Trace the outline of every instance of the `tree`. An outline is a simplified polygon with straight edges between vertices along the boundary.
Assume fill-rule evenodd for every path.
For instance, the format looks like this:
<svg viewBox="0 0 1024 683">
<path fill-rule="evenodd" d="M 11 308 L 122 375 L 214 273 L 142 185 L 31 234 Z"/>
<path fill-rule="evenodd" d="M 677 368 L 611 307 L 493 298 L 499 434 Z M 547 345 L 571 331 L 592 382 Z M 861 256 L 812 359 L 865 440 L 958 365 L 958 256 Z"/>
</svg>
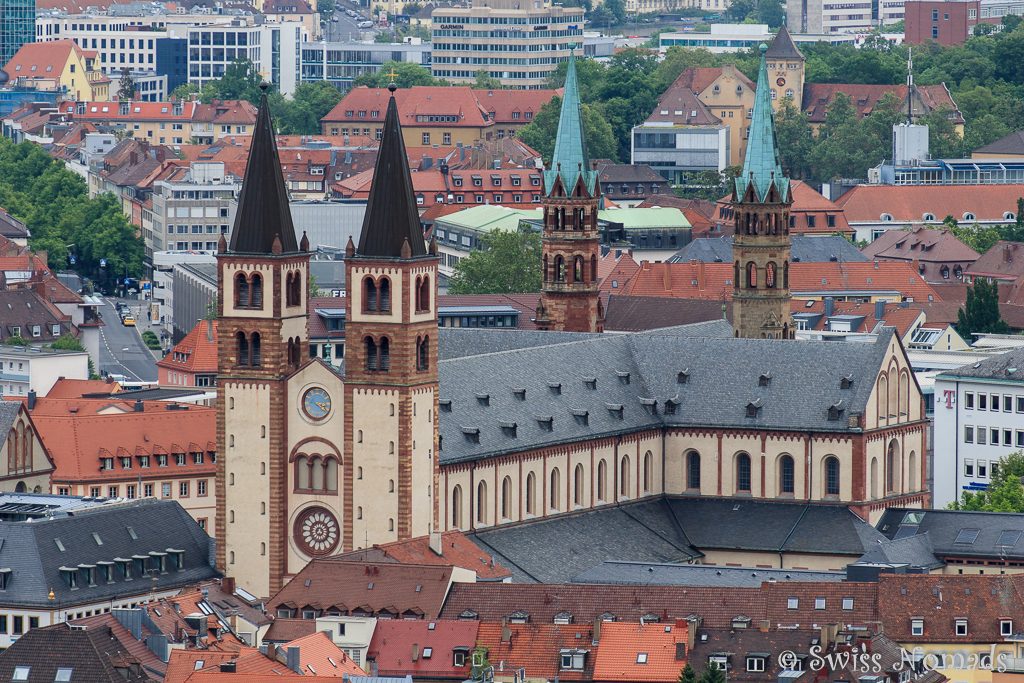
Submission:
<svg viewBox="0 0 1024 683">
<path fill-rule="evenodd" d="M 516 230 L 497 230 L 484 236 L 482 250 L 472 252 L 469 256 L 462 258 L 455 266 L 449 289 L 452 294 L 525 293 L 538 292 L 541 286 L 541 241 L 539 233 L 526 229 Z"/>
<path fill-rule="evenodd" d="M 615 24 L 621 24 L 625 23 L 627 19 L 626 8 L 624 0 L 604 0 L 602 6 L 610 13 Z"/>
<path fill-rule="evenodd" d="M 122 69 L 117 96 L 118 100 L 123 101 L 129 101 L 135 98 L 135 84 L 128 68 Z"/>
<path fill-rule="evenodd" d="M 975 492 L 964 492 L 960 501 L 955 501 L 949 504 L 948 509 L 976 511 L 1024 513 L 1024 487 L 1021 482 L 1024 475 L 1024 453 L 1017 451 L 1007 455 L 1001 459 L 998 469 L 992 472 L 988 489 Z"/>
<path fill-rule="evenodd" d="M 733 0 L 723 14 L 734 23 L 741 23 L 750 15 L 755 11 L 755 0 Z"/>
<path fill-rule="evenodd" d="M 329 18 L 336 12 L 336 0 L 317 0 L 316 4 L 317 12 L 324 18 Z"/>
<path fill-rule="evenodd" d="M 502 87 L 500 80 L 491 76 L 489 72 L 483 69 L 476 71 L 475 80 L 473 87 L 477 89 L 486 89 L 490 90 L 501 89 Z"/>
<path fill-rule="evenodd" d="M 699 683 L 726 683 L 724 671 L 720 669 L 717 663 L 711 662 L 699 678 Z"/>
<path fill-rule="evenodd" d="M 187 100 L 191 99 L 192 97 L 201 95 L 201 88 L 195 84 L 186 82 L 181 84 L 171 91 L 170 96 L 172 99 Z"/>
<path fill-rule="evenodd" d="M 387 61 L 382 64 L 379 70 L 373 73 L 366 73 L 358 77 L 354 82 L 355 86 L 363 85 L 374 88 L 387 87 L 391 81 L 390 74 L 393 70 L 396 75 L 395 82 L 399 88 L 409 88 L 414 86 L 431 85 L 447 85 L 447 83 L 439 81 L 432 76 L 430 70 L 419 65 L 407 62 Z"/>
<path fill-rule="evenodd" d="M 965 338 L 969 338 L 973 333 L 1009 333 L 1009 327 L 1001 318 L 999 310 L 998 285 L 983 278 L 976 278 L 973 285 L 967 289 L 965 306 L 958 311 L 958 320 L 955 326 L 958 333 Z"/>
<path fill-rule="evenodd" d="M 69 333 L 66 333 L 51 344 L 52 348 L 57 350 L 78 351 L 85 351 L 84 347 L 78 339 Z"/>
<path fill-rule="evenodd" d="M 680 672 L 678 679 L 678 683 L 697 683 L 697 677 L 695 672 L 688 662 Z"/>
<path fill-rule="evenodd" d="M 275 97 L 272 103 L 276 121 L 281 134 L 315 134 L 320 132 L 320 119 L 328 113 L 342 98 L 342 93 L 326 80 L 317 82 L 305 82 L 298 85 L 290 101 L 282 97 Z"/>
<path fill-rule="evenodd" d="M 561 97 L 555 96 L 538 111 L 532 122 L 520 130 L 517 135 L 523 142 L 540 152 L 546 163 L 550 163 L 556 139 L 561 107 Z M 584 104 L 582 108 L 583 125 L 588 154 L 593 159 L 604 158 L 617 159 L 616 142 L 612 128 L 596 107 Z"/>
<path fill-rule="evenodd" d="M 785 97 L 775 115 L 776 138 L 783 168 L 792 178 L 801 179 L 809 177 L 811 172 L 809 160 L 814 143 L 814 139 L 807 114 L 797 109 L 791 97 Z"/>
<path fill-rule="evenodd" d="M 785 20 L 785 11 L 780 0 L 758 0 L 756 8 L 756 18 L 759 23 L 767 24 L 770 28 L 775 29 L 781 26 Z"/>
</svg>

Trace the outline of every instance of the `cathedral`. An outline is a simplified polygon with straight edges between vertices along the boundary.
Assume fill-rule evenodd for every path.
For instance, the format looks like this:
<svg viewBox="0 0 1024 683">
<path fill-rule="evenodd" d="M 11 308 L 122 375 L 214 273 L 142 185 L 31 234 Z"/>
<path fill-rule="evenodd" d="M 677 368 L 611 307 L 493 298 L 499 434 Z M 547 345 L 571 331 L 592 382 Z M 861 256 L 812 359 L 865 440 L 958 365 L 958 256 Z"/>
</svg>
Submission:
<svg viewBox="0 0 1024 683">
<path fill-rule="evenodd" d="M 598 186 L 586 156 L 574 62 L 570 60 L 553 163 L 545 173 L 542 288 L 535 331 L 437 328 L 437 249 L 422 236 L 394 97 L 388 104 L 373 184 L 358 244 L 346 247 L 346 357 L 342 371 L 308 355 L 307 310 L 309 244 L 295 236 L 265 97 L 261 104 L 231 240 L 219 249 L 218 566 L 257 595 L 270 596 L 314 558 L 451 529 L 472 530 L 553 517 L 571 522 L 573 513 L 643 498 L 684 496 L 813 502 L 843 507 L 872 522 L 889 506 L 924 507 L 929 499 L 924 477 L 928 427 L 922 397 L 899 338 L 887 331 L 868 342 L 793 341 L 787 279 L 789 185 L 779 165 L 763 55 L 744 174 L 735 182 L 737 292 L 735 329 L 723 321 L 630 334 L 605 334 L 596 275 Z"/>
</svg>

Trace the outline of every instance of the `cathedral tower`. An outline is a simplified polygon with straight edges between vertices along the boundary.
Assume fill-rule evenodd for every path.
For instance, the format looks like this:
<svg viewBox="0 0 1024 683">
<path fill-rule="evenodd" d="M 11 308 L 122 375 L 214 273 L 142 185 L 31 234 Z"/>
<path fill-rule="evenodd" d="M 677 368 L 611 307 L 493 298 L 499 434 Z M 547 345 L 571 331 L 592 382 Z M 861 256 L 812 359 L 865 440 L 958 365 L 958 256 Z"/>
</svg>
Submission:
<svg viewBox="0 0 1024 683">
<path fill-rule="evenodd" d="M 379 152 L 358 247 L 350 241 L 346 250 L 346 320 L 344 457 L 345 473 L 343 497 L 348 507 L 342 536 L 346 550 L 423 535 L 438 529 L 436 426 L 438 383 L 437 356 L 437 283 L 438 261 L 435 244 L 425 245 L 394 95 L 395 87 L 392 83 Z"/>
<path fill-rule="evenodd" d="M 597 269 L 599 249 L 598 213 L 600 194 L 597 172 L 590 168 L 586 149 L 574 56 L 570 55 L 555 146 L 550 168 L 544 174 L 544 196 L 541 203 L 544 217 L 542 240 L 543 275 L 542 292 L 536 312 L 536 324 L 540 329 L 560 331 L 603 332 L 604 315 L 598 292 Z"/>
<path fill-rule="evenodd" d="M 218 567 L 258 595 L 270 595 L 280 587 L 287 570 L 287 379 L 307 356 L 308 342 L 306 310 L 309 258 L 307 239 L 297 244 L 279 160 L 266 94 L 261 99 L 229 245 L 222 236 L 218 256 L 218 384 L 217 423 L 218 452 L 216 526 Z"/>
<path fill-rule="evenodd" d="M 735 224 L 733 247 L 734 271 L 733 324 L 735 337 L 793 339 L 794 331 L 791 311 L 788 273 L 791 248 L 789 229 L 789 211 L 792 202 L 789 179 L 783 175 L 774 133 L 773 111 L 766 62 L 766 46 L 762 45 L 757 88 L 742 174 L 734 180 L 732 205 Z"/>
<path fill-rule="evenodd" d="M 771 45 L 765 53 L 774 109 L 777 111 L 786 97 L 790 97 L 796 110 L 801 112 L 805 70 L 805 58 L 796 45 L 784 24 L 779 30 Z"/>
</svg>

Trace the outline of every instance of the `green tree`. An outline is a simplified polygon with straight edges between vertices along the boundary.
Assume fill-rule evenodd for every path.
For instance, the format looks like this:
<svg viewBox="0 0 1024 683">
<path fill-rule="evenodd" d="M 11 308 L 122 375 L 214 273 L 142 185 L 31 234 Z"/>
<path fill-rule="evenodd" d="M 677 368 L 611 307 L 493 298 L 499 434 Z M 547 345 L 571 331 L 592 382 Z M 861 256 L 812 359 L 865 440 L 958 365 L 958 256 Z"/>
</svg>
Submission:
<svg viewBox="0 0 1024 683">
<path fill-rule="evenodd" d="M 610 14 L 615 24 L 621 24 L 625 23 L 627 19 L 626 8 L 624 0 L 604 0 L 602 5 Z"/>
<path fill-rule="evenodd" d="M 725 673 L 716 663 L 711 662 L 701 675 L 699 679 L 699 683 L 726 683 Z"/>
<path fill-rule="evenodd" d="M 330 83 L 325 81 L 300 83 L 296 88 L 291 100 L 276 96 L 273 103 L 275 122 L 282 134 L 315 134 L 321 131 L 320 120 L 342 99 L 342 93 Z"/>
<path fill-rule="evenodd" d="M 486 89 L 490 90 L 501 89 L 502 87 L 500 80 L 490 75 L 488 71 L 481 69 L 476 72 L 475 81 L 473 87 L 477 89 Z"/>
<path fill-rule="evenodd" d="M 128 68 L 123 68 L 121 74 L 117 96 L 118 100 L 123 101 L 129 101 L 135 98 L 135 84 Z"/>
<path fill-rule="evenodd" d="M 382 64 L 381 68 L 377 72 L 364 74 L 355 79 L 354 86 L 364 85 L 375 88 L 387 87 L 391 80 L 390 74 L 393 70 L 396 75 L 395 82 L 399 88 L 409 88 L 414 86 L 433 85 L 448 85 L 446 83 L 434 78 L 429 69 L 416 64 L 405 62 L 389 61 Z"/>
<path fill-rule="evenodd" d="M 758 22 L 766 24 L 772 29 L 776 29 L 784 23 L 785 19 L 785 10 L 780 0 L 758 0 L 756 8 L 756 18 Z"/>
<path fill-rule="evenodd" d="M 785 97 L 776 114 L 776 137 L 783 168 L 792 178 L 803 179 L 810 176 L 811 169 L 809 163 L 810 154 L 815 142 L 807 114 L 797 109 L 791 97 Z"/>
<path fill-rule="evenodd" d="M 247 59 L 239 59 L 228 65 L 220 78 L 208 82 L 201 88 L 200 95 L 201 99 L 205 104 L 217 99 L 224 100 L 246 100 L 254 104 L 258 104 L 262 95 L 261 85 L 263 79 L 255 65 Z"/>
<path fill-rule="evenodd" d="M 988 489 L 975 492 L 963 492 L 961 500 L 949 504 L 948 509 L 976 511 L 1024 513 L 1024 487 L 1021 482 L 1024 475 L 1024 453 L 1017 451 L 1004 456 L 1001 460 L 998 469 L 991 473 Z"/>
<path fill-rule="evenodd" d="M 695 672 L 688 662 L 680 672 L 677 681 L 680 683 L 697 683 L 697 677 Z"/>
<path fill-rule="evenodd" d="M 483 237 L 483 248 L 459 260 L 455 267 L 449 289 L 452 294 L 519 293 L 530 293 L 539 291 L 541 286 L 541 239 L 538 233 L 528 229 L 512 231 L 501 230 L 492 232 Z"/>
<path fill-rule="evenodd" d="M 202 90 L 198 85 L 186 82 L 179 85 L 169 94 L 172 99 L 184 100 L 188 100 L 195 96 L 201 95 Z"/>
<path fill-rule="evenodd" d="M 57 350 L 76 351 L 85 351 L 84 347 L 78 339 L 69 333 L 66 333 L 50 344 L 52 348 Z"/>
<path fill-rule="evenodd" d="M 741 23 L 755 11 L 756 5 L 755 0 L 733 0 L 723 14 L 728 19 L 735 23 Z"/>
<path fill-rule="evenodd" d="M 550 163 L 556 139 L 561 107 L 561 97 L 555 96 L 538 111 L 532 122 L 520 130 L 517 135 L 523 142 L 540 152 L 546 163 Z M 617 158 L 617 147 L 612 128 L 596 107 L 585 104 L 582 107 L 583 125 L 588 153 L 591 159 L 608 158 L 613 159 Z"/>
<path fill-rule="evenodd" d="M 317 0 L 316 6 L 317 10 L 321 17 L 328 20 L 336 11 L 336 0 Z"/>
<path fill-rule="evenodd" d="M 952 217 L 947 217 L 944 221 L 944 227 L 952 231 L 956 238 L 979 253 L 983 253 L 989 250 L 998 241 L 1005 237 L 999 228 L 992 226 L 983 227 L 976 223 L 972 225 L 964 226 L 959 225 Z"/>
<path fill-rule="evenodd" d="M 997 283 L 990 283 L 986 278 L 976 278 L 973 285 L 967 289 L 965 306 L 958 311 L 958 320 L 955 326 L 958 333 L 968 340 L 973 333 L 1009 333 L 1009 327 L 1001 317 L 999 310 L 998 287 Z"/>
</svg>

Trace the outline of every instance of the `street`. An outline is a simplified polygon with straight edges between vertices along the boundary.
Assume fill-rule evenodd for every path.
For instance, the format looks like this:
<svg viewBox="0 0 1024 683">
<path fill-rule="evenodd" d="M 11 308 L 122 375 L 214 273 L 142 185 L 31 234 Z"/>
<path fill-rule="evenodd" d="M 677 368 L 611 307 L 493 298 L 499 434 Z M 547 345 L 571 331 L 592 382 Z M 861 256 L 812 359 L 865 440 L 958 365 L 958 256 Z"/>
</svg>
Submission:
<svg viewBox="0 0 1024 683">
<path fill-rule="evenodd" d="M 353 5 L 342 4 L 334 15 L 339 21 L 326 20 L 324 27 L 324 37 L 328 42 L 347 41 L 360 41 L 365 33 L 376 34 L 377 28 L 360 29 L 357 24 L 362 21 L 366 21 L 368 16 L 366 8 L 360 8 Z M 361 13 L 354 17 L 350 17 L 345 13 L 345 9 L 352 9 Z"/>
<path fill-rule="evenodd" d="M 99 311 L 105 323 L 100 329 L 100 360 L 98 372 L 103 373 L 124 375 L 128 381 L 157 381 L 157 370 L 153 354 L 144 344 L 137 328 L 123 326 L 115 306 L 117 299 L 103 297 L 104 304 Z M 140 307 L 146 306 L 146 302 L 133 299 L 125 301 L 138 320 Z"/>
</svg>

